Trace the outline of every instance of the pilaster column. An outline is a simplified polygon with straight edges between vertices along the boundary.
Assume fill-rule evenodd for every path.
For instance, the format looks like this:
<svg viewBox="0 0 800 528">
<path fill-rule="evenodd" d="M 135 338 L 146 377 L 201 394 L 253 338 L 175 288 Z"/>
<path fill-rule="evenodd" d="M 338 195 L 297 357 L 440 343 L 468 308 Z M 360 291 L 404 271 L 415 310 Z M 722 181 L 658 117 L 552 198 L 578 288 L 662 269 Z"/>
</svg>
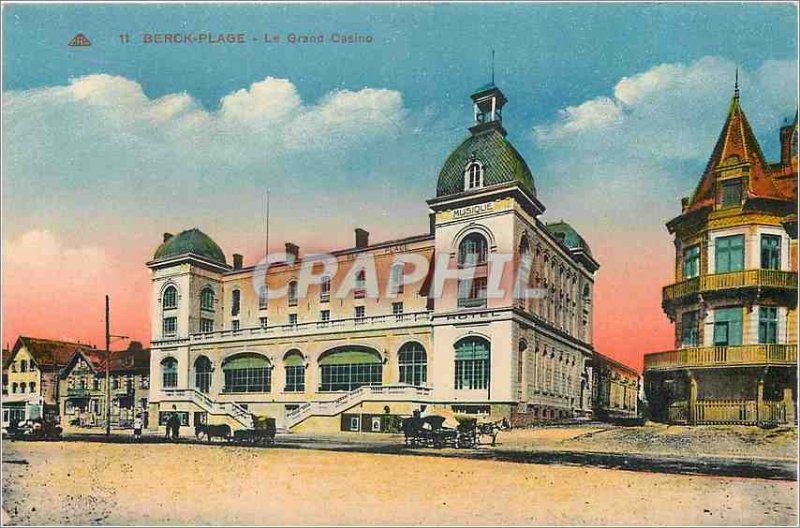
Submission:
<svg viewBox="0 0 800 528">
<path fill-rule="evenodd" d="M 763 412 L 763 405 L 764 397 L 763 399 L 764 387 L 764 379 L 763 375 L 758 378 L 757 384 L 756 407 L 756 423 L 760 425 L 761 421 Z"/>
<path fill-rule="evenodd" d="M 694 375 L 691 371 L 687 371 L 688 382 L 689 386 L 688 403 L 688 413 L 689 423 L 696 426 L 697 420 L 696 406 L 697 402 L 697 381 Z"/>
<path fill-rule="evenodd" d="M 793 396 L 793 391 L 791 387 L 785 387 L 783 390 L 783 399 L 785 414 L 786 424 L 793 425 L 795 421 L 794 411 Z"/>
</svg>

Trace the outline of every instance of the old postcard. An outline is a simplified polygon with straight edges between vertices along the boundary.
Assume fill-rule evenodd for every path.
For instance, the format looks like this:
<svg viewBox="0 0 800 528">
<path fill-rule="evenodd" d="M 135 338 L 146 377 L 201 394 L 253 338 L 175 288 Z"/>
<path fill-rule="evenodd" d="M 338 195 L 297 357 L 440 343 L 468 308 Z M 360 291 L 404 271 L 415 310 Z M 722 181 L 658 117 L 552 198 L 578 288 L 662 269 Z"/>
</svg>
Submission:
<svg viewBox="0 0 800 528">
<path fill-rule="evenodd" d="M 798 263 L 798 3 L 514 3 L 197 3 L 3 2 L 2 11 L 2 525 L 551 526 L 797 525 Z"/>
</svg>

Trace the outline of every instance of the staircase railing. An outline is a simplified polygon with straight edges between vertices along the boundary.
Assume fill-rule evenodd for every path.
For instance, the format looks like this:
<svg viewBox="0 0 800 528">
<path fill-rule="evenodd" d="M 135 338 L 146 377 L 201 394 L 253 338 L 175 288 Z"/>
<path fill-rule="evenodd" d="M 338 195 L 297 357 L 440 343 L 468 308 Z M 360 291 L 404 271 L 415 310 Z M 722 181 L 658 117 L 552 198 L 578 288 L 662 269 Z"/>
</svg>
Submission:
<svg viewBox="0 0 800 528">
<path fill-rule="evenodd" d="M 334 416 L 346 409 L 366 400 L 373 401 L 405 399 L 410 400 L 425 400 L 430 396 L 432 388 L 412 385 L 399 384 L 397 385 L 384 385 L 362 386 L 346 393 L 333 400 L 308 402 L 287 413 L 286 418 L 286 428 L 291 428 L 311 416 Z"/>
<path fill-rule="evenodd" d="M 206 394 L 194 388 L 170 388 L 161 390 L 169 400 L 188 400 L 197 405 L 208 413 L 216 415 L 226 415 L 231 417 L 244 427 L 249 429 L 253 427 L 252 417 L 249 411 L 239 404 L 231 401 L 216 401 Z"/>
</svg>

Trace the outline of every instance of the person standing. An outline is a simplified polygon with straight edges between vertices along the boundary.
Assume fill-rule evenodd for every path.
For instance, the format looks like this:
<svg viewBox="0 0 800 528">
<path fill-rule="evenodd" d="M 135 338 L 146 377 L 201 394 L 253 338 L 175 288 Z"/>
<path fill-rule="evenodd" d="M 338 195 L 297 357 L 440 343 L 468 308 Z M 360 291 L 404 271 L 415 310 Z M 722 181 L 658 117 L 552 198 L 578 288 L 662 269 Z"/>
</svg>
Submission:
<svg viewBox="0 0 800 528">
<path fill-rule="evenodd" d="M 133 431 L 134 439 L 138 441 L 141 439 L 142 427 L 142 422 L 141 415 L 137 414 L 134 420 L 133 427 Z"/>
</svg>

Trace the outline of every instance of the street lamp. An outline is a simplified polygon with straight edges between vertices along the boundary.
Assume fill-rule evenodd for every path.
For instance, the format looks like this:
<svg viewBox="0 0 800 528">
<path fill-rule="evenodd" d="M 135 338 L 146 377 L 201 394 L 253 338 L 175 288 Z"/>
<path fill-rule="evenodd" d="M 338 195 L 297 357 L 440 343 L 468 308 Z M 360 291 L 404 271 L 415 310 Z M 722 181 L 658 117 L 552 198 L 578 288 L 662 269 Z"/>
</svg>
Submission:
<svg viewBox="0 0 800 528">
<path fill-rule="evenodd" d="M 128 336 L 116 335 L 110 334 L 110 318 L 109 295 L 105 295 L 105 342 L 106 346 L 105 363 L 105 403 L 106 425 L 106 436 L 110 437 L 111 403 L 110 378 L 110 367 L 111 353 L 110 346 L 112 337 L 118 339 L 128 339 Z"/>
</svg>

